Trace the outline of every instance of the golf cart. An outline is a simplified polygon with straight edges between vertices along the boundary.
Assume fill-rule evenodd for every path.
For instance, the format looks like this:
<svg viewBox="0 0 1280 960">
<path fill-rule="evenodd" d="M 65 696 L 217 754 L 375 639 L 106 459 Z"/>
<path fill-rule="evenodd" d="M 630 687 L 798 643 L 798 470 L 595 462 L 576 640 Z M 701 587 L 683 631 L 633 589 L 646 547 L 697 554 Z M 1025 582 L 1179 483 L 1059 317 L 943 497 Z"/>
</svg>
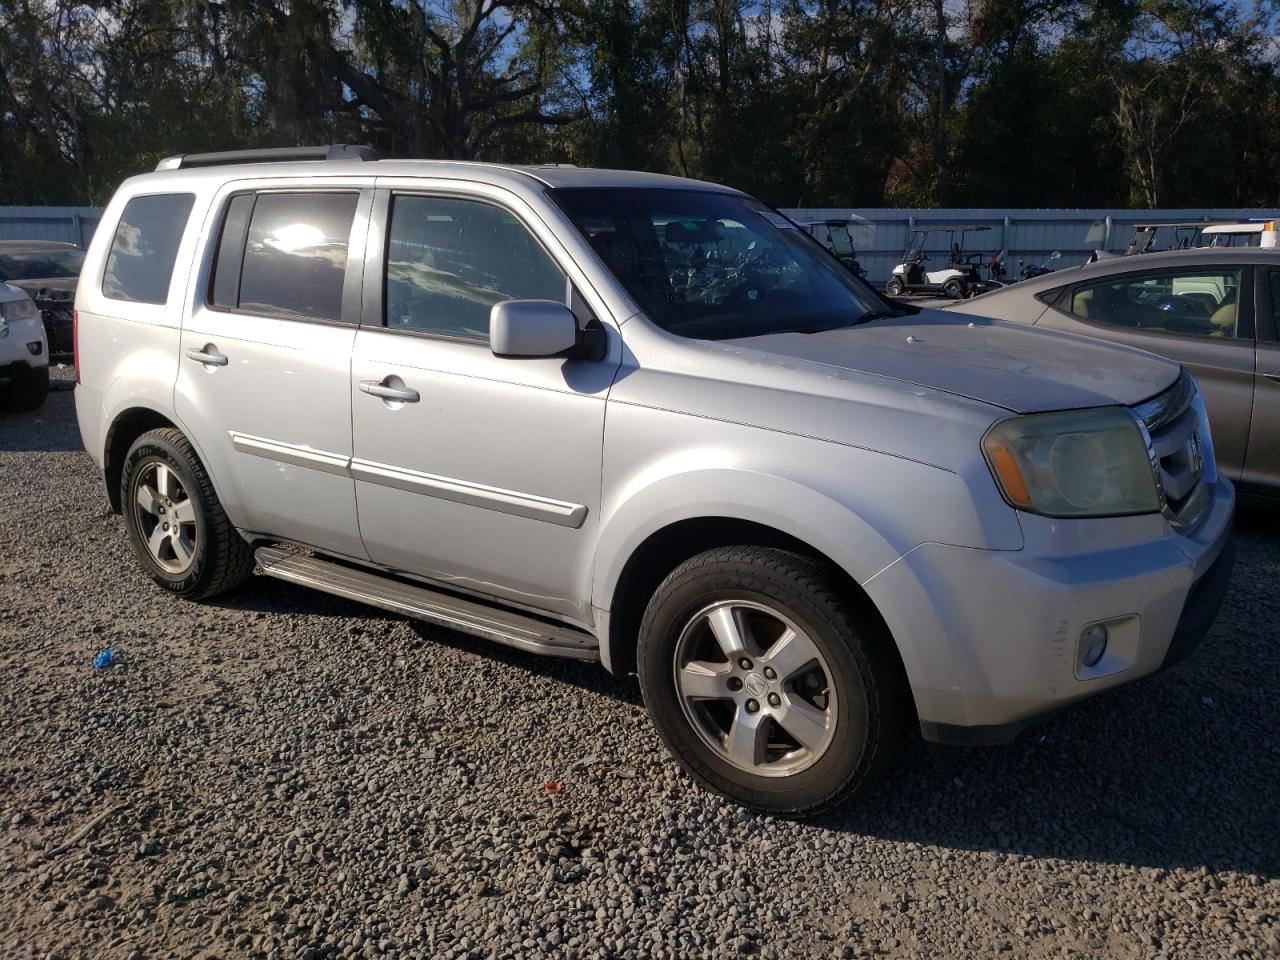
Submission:
<svg viewBox="0 0 1280 960">
<path fill-rule="evenodd" d="M 866 271 L 857 260 L 849 219 L 825 219 L 825 220 L 799 221 L 798 226 L 806 233 L 826 248 L 845 266 L 857 276 L 865 279 Z"/>
<path fill-rule="evenodd" d="M 1225 224 L 1216 224 L 1205 227 L 1202 233 L 1202 239 L 1208 247 L 1255 247 L 1264 245 L 1265 234 L 1275 234 L 1277 221 L 1271 220 L 1250 220 L 1237 223 Z"/>
<path fill-rule="evenodd" d="M 1146 223 L 1136 225 L 1134 235 L 1122 255 L 1127 256 L 1146 253 L 1155 250 L 1191 249 L 1199 246 L 1201 234 L 1208 227 L 1232 223 L 1232 221 L 1215 221 L 1204 220 L 1194 221 Z M 1172 233 L 1172 243 L 1167 246 L 1157 246 L 1157 239 L 1168 237 Z"/>
<path fill-rule="evenodd" d="M 906 292 L 941 294 L 952 299 L 961 299 L 983 289 L 985 285 L 980 276 L 979 267 L 987 261 L 983 254 L 965 255 L 963 248 L 966 233 L 991 230 L 991 226 L 955 225 L 914 227 L 902 263 L 895 266 L 884 290 L 889 296 L 896 297 Z M 929 234 L 947 233 L 949 255 L 947 265 L 943 269 L 929 270 L 924 267 L 927 258 L 924 247 Z"/>
</svg>

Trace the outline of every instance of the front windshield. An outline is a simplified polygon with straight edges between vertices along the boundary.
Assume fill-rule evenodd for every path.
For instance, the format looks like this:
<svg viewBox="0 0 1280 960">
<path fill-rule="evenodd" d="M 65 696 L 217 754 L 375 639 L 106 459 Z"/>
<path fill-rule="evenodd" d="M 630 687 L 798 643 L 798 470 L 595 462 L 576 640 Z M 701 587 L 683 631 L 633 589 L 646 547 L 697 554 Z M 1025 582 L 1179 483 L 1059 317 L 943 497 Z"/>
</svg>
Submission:
<svg viewBox="0 0 1280 960">
<path fill-rule="evenodd" d="M 783 217 L 757 201 L 737 195 L 690 189 L 554 189 L 550 194 L 652 321 L 674 334 L 701 339 L 728 339 L 792 331 L 815 332 L 851 325 L 886 310 L 884 303 L 846 268 Z"/>
<path fill-rule="evenodd" d="M 83 250 L 44 250 L 42 251 L 12 251 L 0 254 L 0 280 L 8 281 L 59 278 L 73 278 L 78 276 L 84 259 Z"/>
</svg>

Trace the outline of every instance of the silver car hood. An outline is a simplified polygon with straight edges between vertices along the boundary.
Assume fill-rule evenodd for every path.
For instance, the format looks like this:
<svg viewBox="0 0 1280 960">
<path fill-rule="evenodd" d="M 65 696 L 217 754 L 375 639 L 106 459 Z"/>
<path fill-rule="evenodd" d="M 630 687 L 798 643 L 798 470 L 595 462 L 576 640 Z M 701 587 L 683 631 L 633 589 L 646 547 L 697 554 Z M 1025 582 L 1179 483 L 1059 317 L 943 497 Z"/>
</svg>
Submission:
<svg viewBox="0 0 1280 960">
<path fill-rule="evenodd" d="M 886 377 L 1026 413 L 1116 404 L 1134 405 L 1168 388 L 1179 376 L 1179 365 L 1141 350 L 1072 335 L 988 319 L 925 310 L 916 315 L 875 320 L 856 326 L 814 334 L 786 333 L 728 341 L 738 348 L 790 359 L 819 373 L 832 367 Z"/>
</svg>

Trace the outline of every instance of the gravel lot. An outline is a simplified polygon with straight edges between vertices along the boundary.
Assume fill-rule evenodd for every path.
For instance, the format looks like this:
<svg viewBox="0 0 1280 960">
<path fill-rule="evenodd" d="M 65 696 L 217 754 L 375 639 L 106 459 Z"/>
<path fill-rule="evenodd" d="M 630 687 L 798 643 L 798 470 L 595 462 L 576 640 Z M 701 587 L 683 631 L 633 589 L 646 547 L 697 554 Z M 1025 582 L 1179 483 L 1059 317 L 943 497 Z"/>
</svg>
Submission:
<svg viewBox="0 0 1280 960">
<path fill-rule="evenodd" d="M 165 597 L 138 573 L 78 437 L 70 392 L 56 392 L 39 414 L 0 418 L 0 954 L 23 957 L 406 956 L 909 956 L 1280 957 L 1280 521 L 1261 515 L 1240 520 L 1238 578 L 1217 626 L 1195 655 L 1172 672 L 1076 708 L 1005 748 L 942 752 L 916 747 L 897 774 L 855 808 L 807 825 L 748 815 L 692 787 L 663 752 L 645 717 L 634 681 L 613 680 L 601 668 L 519 654 L 265 578 L 205 606 Z M 124 650 L 125 666 L 95 674 L 92 657 L 113 644 Z"/>
</svg>

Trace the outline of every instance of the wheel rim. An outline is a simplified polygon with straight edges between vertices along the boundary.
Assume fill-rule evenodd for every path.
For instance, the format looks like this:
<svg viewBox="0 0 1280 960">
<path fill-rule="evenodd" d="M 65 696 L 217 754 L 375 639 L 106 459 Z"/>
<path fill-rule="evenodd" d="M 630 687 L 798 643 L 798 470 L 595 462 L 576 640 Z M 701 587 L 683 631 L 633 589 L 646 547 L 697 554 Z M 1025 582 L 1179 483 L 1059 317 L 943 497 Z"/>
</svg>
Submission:
<svg viewBox="0 0 1280 960">
<path fill-rule="evenodd" d="M 154 562 L 167 573 L 181 574 L 187 571 L 194 560 L 196 545 L 196 530 L 194 504 L 175 472 L 166 464 L 154 461 L 144 465 L 138 474 L 134 486 L 134 512 L 138 530 L 145 546 Z"/>
<path fill-rule="evenodd" d="M 781 612 L 759 603 L 735 600 L 712 604 L 691 618 L 677 641 L 673 663 L 676 693 L 687 719 L 705 745 L 720 758 L 739 769 L 760 776 L 790 776 L 810 767 L 826 753 L 834 735 L 840 705 L 827 661 L 814 641 Z"/>
</svg>

